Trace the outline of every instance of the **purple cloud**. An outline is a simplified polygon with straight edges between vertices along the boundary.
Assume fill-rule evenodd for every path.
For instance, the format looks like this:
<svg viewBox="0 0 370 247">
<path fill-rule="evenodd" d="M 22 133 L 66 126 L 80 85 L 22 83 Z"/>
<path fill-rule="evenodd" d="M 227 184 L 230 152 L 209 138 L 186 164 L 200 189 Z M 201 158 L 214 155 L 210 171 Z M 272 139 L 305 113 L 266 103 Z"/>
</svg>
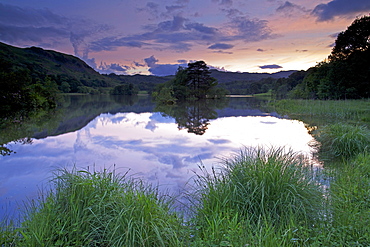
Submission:
<svg viewBox="0 0 370 247">
<path fill-rule="evenodd" d="M 350 0 L 352 1 L 344 0 L 333 0 L 325 4 L 320 4 L 315 7 L 311 14 L 317 17 L 317 20 L 321 22 L 321 21 L 325 21 L 332 20 L 334 17 L 339 16 L 345 16 L 351 14 L 362 13 L 370 11 L 370 1 L 368 0 Z"/>
<path fill-rule="evenodd" d="M 278 12 L 291 12 L 295 10 L 297 10 L 301 11 L 306 12 L 306 9 L 303 7 L 296 4 L 294 4 L 288 1 L 285 2 L 285 3 L 279 6 L 276 10 Z"/>
<path fill-rule="evenodd" d="M 224 50 L 233 48 L 234 46 L 234 45 L 223 43 L 217 43 L 215 44 L 214 44 L 208 47 L 208 49 Z"/>
<path fill-rule="evenodd" d="M 264 69 L 277 69 L 284 68 L 282 66 L 274 64 L 270 65 L 267 65 L 259 66 L 259 68 Z"/>
</svg>

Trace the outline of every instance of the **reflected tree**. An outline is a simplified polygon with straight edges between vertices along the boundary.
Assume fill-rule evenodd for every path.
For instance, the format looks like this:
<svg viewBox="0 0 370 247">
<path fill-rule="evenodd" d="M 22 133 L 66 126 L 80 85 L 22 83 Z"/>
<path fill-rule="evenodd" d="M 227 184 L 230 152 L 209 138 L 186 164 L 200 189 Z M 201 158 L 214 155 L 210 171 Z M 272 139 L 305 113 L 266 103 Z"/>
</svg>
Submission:
<svg viewBox="0 0 370 247">
<path fill-rule="evenodd" d="M 186 101 L 176 105 L 157 105 L 155 110 L 163 113 L 163 115 L 173 117 L 178 125 L 179 130 L 183 129 L 187 129 L 189 133 L 193 133 L 197 135 L 203 135 L 208 128 L 209 120 L 216 119 L 218 115 L 215 109 L 221 109 L 225 107 L 228 103 L 228 99 L 221 99 L 219 100 L 206 100 L 190 101 Z"/>
</svg>

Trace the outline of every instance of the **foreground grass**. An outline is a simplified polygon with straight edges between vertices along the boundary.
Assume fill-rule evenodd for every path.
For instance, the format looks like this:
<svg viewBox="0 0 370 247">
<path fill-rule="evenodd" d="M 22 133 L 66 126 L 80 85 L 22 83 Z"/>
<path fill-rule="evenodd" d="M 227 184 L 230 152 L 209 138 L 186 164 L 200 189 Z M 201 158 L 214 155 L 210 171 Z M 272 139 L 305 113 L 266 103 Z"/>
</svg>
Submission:
<svg viewBox="0 0 370 247">
<path fill-rule="evenodd" d="M 286 152 L 282 149 L 272 149 L 267 151 L 259 148 L 248 148 L 231 158 L 224 160 L 224 166 L 218 172 L 214 170 L 210 173 L 204 171 L 204 175 L 200 175 L 197 180 L 198 196 L 197 209 L 195 213 L 194 222 L 196 229 L 194 233 L 196 239 L 200 240 L 201 246 L 289 246 L 302 245 L 307 239 L 301 238 L 299 228 L 311 229 L 314 222 L 319 221 L 320 215 L 322 193 L 317 183 L 311 179 L 313 174 L 311 169 L 304 166 L 304 159 L 291 152 Z"/>
<path fill-rule="evenodd" d="M 107 171 L 90 173 L 86 171 L 70 171 L 62 170 L 55 176 L 55 189 L 41 201 L 30 204 L 26 213 L 26 219 L 17 231 L 20 236 L 15 246 L 181 246 L 180 235 L 182 231 L 180 227 L 181 221 L 176 214 L 170 212 L 170 202 L 159 197 L 158 193 L 151 186 L 145 185 L 141 182 L 126 178 Z"/>
</svg>

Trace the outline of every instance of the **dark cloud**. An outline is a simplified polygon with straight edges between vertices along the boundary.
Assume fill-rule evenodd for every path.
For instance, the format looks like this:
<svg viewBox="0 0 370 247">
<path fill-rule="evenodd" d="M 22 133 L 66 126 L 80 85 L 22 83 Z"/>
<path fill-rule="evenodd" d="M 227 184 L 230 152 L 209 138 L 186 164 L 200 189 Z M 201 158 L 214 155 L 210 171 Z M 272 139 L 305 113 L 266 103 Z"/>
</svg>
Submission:
<svg viewBox="0 0 370 247">
<path fill-rule="evenodd" d="M 277 69 L 284 68 L 282 66 L 274 64 L 270 65 L 267 65 L 259 66 L 259 68 L 264 69 Z"/>
<path fill-rule="evenodd" d="M 244 16 L 235 17 L 230 19 L 232 20 L 228 23 L 228 27 L 236 31 L 236 34 L 234 35 L 224 37 L 225 40 L 243 40 L 246 42 L 250 42 L 263 40 L 272 38 L 276 37 L 268 27 L 268 21 L 264 20 L 254 19 L 250 19 Z"/>
<path fill-rule="evenodd" d="M 301 53 L 304 52 L 308 52 L 308 50 L 306 49 L 302 49 L 304 50 L 297 50 L 295 51 Z"/>
<path fill-rule="evenodd" d="M 68 18 L 53 13 L 46 9 L 22 8 L 10 5 L 0 4 L 0 40 L 6 42 L 22 46 L 40 46 L 54 48 L 58 45 L 62 45 L 70 41 L 74 49 L 74 54 L 83 59 L 91 66 L 95 66 L 95 60 L 87 58 L 90 50 L 89 46 L 91 41 L 95 38 L 100 37 L 101 34 L 112 29 L 110 26 L 106 25 L 97 24 L 89 20 L 72 18 Z"/>
<path fill-rule="evenodd" d="M 233 4 L 233 0 L 213 0 L 211 1 L 220 5 L 232 6 Z"/>
<path fill-rule="evenodd" d="M 225 54 L 229 54 L 229 55 L 234 53 L 232 52 L 228 52 L 221 50 L 217 50 L 219 51 L 213 51 L 213 53 Z"/>
<path fill-rule="evenodd" d="M 47 9 L 38 10 L 30 8 L 22 8 L 10 5 L 0 4 L 0 40 L 6 42 L 22 45 L 26 44 L 29 45 L 35 45 L 38 43 L 50 43 L 58 42 L 62 39 L 68 39 L 70 33 L 67 25 L 65 24 L 68 20 L 64 17 L 54 14 Z"/>
<path fill-rule="evenodd" d="M 127 44 L 136 44 L 141 47 L 143 45 L 149 46 L 153 49 L 160 50 L 173 50 L 179 52 L 189 51 L 193 45 L 188 42 L 205 41 L 209 42 L 216 39 L 219 34 L 218 30 L 215 28 L 206 26 L 201 23 L 191 22 L 186 18 L 179 16 L 175 16 L 170 20 L 161 22 L 156 25 L 148 25 L 143 28 L 149 31 L 144 33 L 130 36 L 120 37 L 111 37 L 98 40 L 92 43 L 91 49 L 95 51 L 108 50 L 113 50 L 121 46 L 127 46 Z"/>
<path fill-rule="evenodd" d="M 108 74 L 112 73 L 119 74 L 126 74 L 127 70 L 131 69 L 132 68 L 128 66 L 124 66 L 116 63 L 107 64 L 102 62 L 97 68 L 96 66 L 96 70 L 103 74 Z"/>
<path fill-rule="evenodd" d="M 303 7 L 296 4 L 294 4 L 288 1 L 285 2 L 285 3 L 279 6 L 276 10 L 278 12 L 284 12 L 291 13 L 293 11 L 297 10 L 301 11 L 306 12 L 306 9 Z"/>
<path fill-rule="evenodd" d="M 318 21 L 326 21 L 331 20 L 335 17 L 340 16 L 344 16 L 352 14 L 361 13 L 367 12 L 370 11 L 370 1 L 368 0 L 335 0 L 331 1 L 326 4 L 320 4 L 316 6 L 312 12 L 312 15 L 316 16 Z"/>
<path fill-rule="evenodd" d="M 158 4 L 154 2 L 149 2 L 144 6 L 146 7 L 141 8 L 137 8 L 137 11 L 141 12 L 143 11 L 147 12 L 153 16 L 157 17 L 159 13 L 159 4 Z"/>
<path fill-rule="evenodd" d="M 262 52 L 266 51 L 265 50 L 260 48 L 258 49 L 257 50 L 257 51 Z"/>
<path fill-rule="evenodd" d="M 161 76 L 173 75 L 176 74 L 177 69 L 181 66 L 183 67 L 187 67 L 187 61 L 185 60 L 178 60 L 179 64 L 158 64 L 159 60 L 154 57 L 154 55 L 151 55 L 153 56 L 144 59 L 144 60 L 146 64 L 149 68 L 148 71 L 151 72 L 152 75 Z"/>
<path fill-rule="evenodd" d="M 234 45 L 222 43 L 217 43 L 215 44 L 214 44 L 208 47 L 208 49 L 224 50 L 233 48 L 234 46 Z"/>
<path fill-rule="evenodd" d="M 227 17 L 232 18 L 243 15 L 243 13 L 238 9 L 232 8 L 228 8 L 226 9 L 221 9 L 226 15 Z"/>
<path fill-rule="evenodd" d="M 189 61 L 183 59 L 181 60 L 177 60 L 178 63 L 185 64 Z"/>
<path fill-rule="evenodd" d="M 148 67 L 155 67 L 157 62 L 160 61 L 153 56 L 155 55 L 150 56 L 152 57 L 146 58 L 144 60 Z"/>
<path fill-rule="evenodd" d="M 187 6 L 181 5 L 170 5 L 172 6 L 167 6 L 165 7 L 168 13 L 171 13 L 175 11 L 180 10 L 186 7 Z"/>
</svg>

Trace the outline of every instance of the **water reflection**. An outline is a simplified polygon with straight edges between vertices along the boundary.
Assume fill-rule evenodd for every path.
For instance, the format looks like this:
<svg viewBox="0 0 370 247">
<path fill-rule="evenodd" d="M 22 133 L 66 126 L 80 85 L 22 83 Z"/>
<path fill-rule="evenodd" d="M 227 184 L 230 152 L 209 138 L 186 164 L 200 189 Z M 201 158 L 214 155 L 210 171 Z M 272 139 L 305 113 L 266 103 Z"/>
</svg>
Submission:
<svg viewBox="0 0 370 247">
<path fill-rule="evenodd" d="M 103 113 L 90 108 L 98 107 L 92 102 L 88 103 L 89 107 L 84 103 L 82 108 L 73 110 L 68 107 L 74 103 L 69 101 L 67 108 L 72 112 L 66 111 L 66 117 L 51 121 L 60 121 L 54 129 L 37 130 L 32 141 L 32 145 L 22 145 L 22 143 L 12 143 L 10 148 L 16 152 L 8 156 L 0 157 L 0 209 L 16 201 L 37 197 L 38 189 L 45 185 L 53 172 L 58 167 L 70 167 L 74 166 L 93 169 L 114 168 L 123 173 L 130 169 L 130 174 L 155 184 L 159 184 L 161 189 L 166 189 L 176 193 L 181 190 L 198 169 L 200 161 L 208 168 L 219 164 L 219 158 L 227 156 L 245 146 L 284 146 L 289 147 L 298 152 L 310 154 L 311 150 L 308 144 L 313 140 L 302 122 L 274 117 L 262 111 L 229 105 L 223 109 L 214 108 L 209 104 L 187 105 L 166 109 L 156 112 L 152 104 L 144 104 L 146 100 L 142 99 L 130 106 L 113 100 L 108 104 L 101 104 Z"/>
<path fill-rule="evenodd" d="M 168 116 L 173 117 L 178 125 L 178 130 L 187 129 L 188 133 L 193 133 L 197 135 L 203 135 L 208 128 L 210 118 L 211 119 L 216 119 L 218 116 L 216 109 L 221 109 L 226 107 L 228 103 L 228 99 L 220 99 L 216 100 L 207 100 L 191 101 L 181 102 L 176 105 L 156 105 L 155 111 L 162 112 L 164 116 Z"/>
</svg>

